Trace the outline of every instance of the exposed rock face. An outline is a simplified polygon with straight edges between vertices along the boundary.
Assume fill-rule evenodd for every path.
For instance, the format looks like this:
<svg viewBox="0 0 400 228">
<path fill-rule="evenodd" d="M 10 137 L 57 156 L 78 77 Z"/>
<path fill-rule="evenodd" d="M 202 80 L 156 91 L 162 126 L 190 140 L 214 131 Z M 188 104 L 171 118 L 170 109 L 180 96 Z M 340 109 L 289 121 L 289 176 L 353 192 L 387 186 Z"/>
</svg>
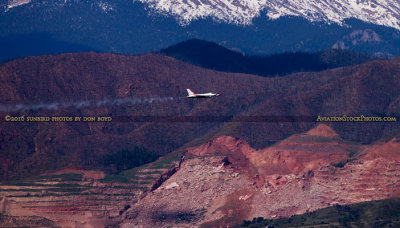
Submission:
<svg viewBox="0 0 400 228">
<path fill-rule="evenodd" d="M 152 186 L 150 190 L 153 191 L 159 187 L 174 174 L 175 174 L 178 169 L 178 167 L 174 167 L 170 169 L 163 173 L 158 179 Z"/>
<path fill-rule="evenodd" d="M 188 159 L 181 164 L 181 168 L 157 189 L 145 197 L 127 212 L 127 218 L 122 227 L 147 227 L 154 226 L 161 227 L 176 226 L 181 227 L 207 225 L 214 227 L 223 227 L 240 223 L 244 219 L 250 219 L 254 217 L 277 218 L 311 211 L 337 203 L 345 204 L 396 197 L 400 196 L 400 140 L 395 138 L 387 142 L 380 142 L 370 146 L 343 143 L 338 135 L 329 126 L 321 125 L 303 134 L 295 135 L 269 148 L 258 150 L 253 149 L 243 140 L 228 136 L 223 136 L 201 146 L 188 149 L 187 154 Z"/>
<path fill-rule="evenodd" d="M 244 140 L 235 138 L 228 136 L 222 136 L 210 142 L 198 147 L 188 149 L 188 153 L 199 156 L 203 156 L 207 154 L 218 154 L 229 155 L 231 159 L 235 161 L 234 164 L 249 168 L 250 167 L 257 169 L 260 174 L 286 174 L 303 172 L 309 169 L 313 169 L 322 164 L 336 163 L 347 158 L 350 151 L 360 149 L 355 145 L 342 144 L 339 135 L 333 129 L 326 125 L 322 124 L 306 133 L 292 136 L 287 139 L 282 141 L 274 146 L 260 150 L 256 150 L 250 147 Z"/>
<path fill-rule="evenodd" d="M 225 215 L 231 209 L 222 209 L 223 206 L 229 204 L 229 198 L 233 197 L 238 206 L 233 213 L 243 220 L 249 214 L 239 210 L 246 208 L 252 200 L 253 191 L 252 182 L 248 176 L 237 174 L 232 167 L 223 167 L 223 156 L 213 156 L 211 157 L 202 157 L 190 159 L 186 161 L 182 164 L 181 169 L 172 176 L 157 189 L 138 202 L 131 210 L 127 212 L 127 217 L 132 218 L 127 220 L 121 227 L 146 227 L 155 226 L 157 227 L 180 226 L 198 225 L 206 221 L 213 221 L 218 219 Z"/>
<path fill-rule="evenodd" d="M 260 174 L 266 175 L 275 174 L 297 174 L 315 169 L 322 164 L 336 163 L 347 158 L 350 151 L 356 145 L 350 145 L 342 144 L 340 138 L 331 128 L 326 125 L 320 125 L 306 133 L 292 136 L 287 139 L 282 141 L 274 146 L 254 152 L 248 157 L 251 161 L 259 170 Z"/>
<path fill-rule="evenodd" d="M 194 227 L 203 225 L 211 227 L 224 227 L 234 225 L 255 217 L 274 218 L 285 217 L 319 209 L 336 203 L 345 204 L 396 197 L 400 197 L 400 138 L 396 137 L 390 140 L 364 146 L 343 142 L 338 134 L 327 125 L 320 125 L 306 133 L 294 135 L 268 148 L 257 150 L 249 146 L 247 142 L 241 139 L 229 136 L 222 136 L 200 146 L 188 149 L 185 156 L 175 163 L 172 168 L 161 168 L 153 164 L 146 169 L 136 170 L 135 178 L 126 183 L 105 182 L 100 180 L 105 176 L 102 172 L 67 169 L 26 180 L 22 185 L 0 185 L 0 212 L 5 216 L 0 226 L 7 226 L 12 223 L 24 226 L 39 224 L 43 227 L 61 226 L 66 227 Z"/>
<path fill-rule="evenodd" d="M 377 43 L 382 42 L 382 40 L 377 33 L 370 29 L 365 29 L 367 30 L 356 30 L 351 33 L 350 34 L 345 36 L 340 40 L 335 43 L 332 47 L 334 49 L 347 49 L 351 47 L 358 46 L 367 43 Z"/>
</svg>

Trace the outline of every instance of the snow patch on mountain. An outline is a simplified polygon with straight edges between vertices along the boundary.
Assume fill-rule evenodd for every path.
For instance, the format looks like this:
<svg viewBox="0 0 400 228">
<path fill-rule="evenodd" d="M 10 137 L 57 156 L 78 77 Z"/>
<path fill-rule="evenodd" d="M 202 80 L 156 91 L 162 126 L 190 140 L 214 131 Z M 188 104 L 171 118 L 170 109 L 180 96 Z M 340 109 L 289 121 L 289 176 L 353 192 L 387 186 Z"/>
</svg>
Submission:
<svg viewBox="0 0 400 228">
<path fill-rule="evenodd" d="M 260 15 L 260 11 L 265 8 L 265 0 L 172 0 L 137 0 L 143 3 L 147 3 L 151 9 L 161 13 L 165 13 L 176 16 L 181 24 L 184 25 L 188 24 L 193 20 L 199 19 L 207 17 L 211 17 L 214 19 L 229 23 L 242 24 L 250 24 L 253 18 Z"/>
<path fill-rule="evenodd" d="M 342 25 L 344 20 L 350 18 L 355 18 L 363 21 L 395 28 L 400 30 L 400 1 L 396 0 L 333 0 L 335 1 L 328 0 L 318 1 L 296 0 L 285 0 L 285 5 L 276 1 L 267 1 L 266 6 L 268 10 L 267 15 L 271 18 L 278 18 L 286 15 L 301 16 L 306 18 L 311 21 L 324 21 L 329 23 L 333 22 Z"/>
<path fill-rule="evenodd" d="M 9 9 L 19 6 L 30 3 L 32 1 L 30 0 L 9 0 L 8 2 L 7 9 Z"/>
<path fill-rule="evenodd" d="M 342 25 L 344 20 L 350 18 L 355 18 L 363 21 L 395 28 L 400 30 L 400 0 L 137 0 L 148 5 L 149 7 L 157 12 L 176 16 L 182 25 L 188 24 L 193 20 L 207 17 L 211 17 L 223 22 L 248 25 L 246 24 L 251 24 L 253 18 L 259 16 L 262 11 L 266 10 L 268 17 L 272 19 L 290 15 L 303 17 L 311 21 L 323 21 L 327 23 L 336 23 Z"/>
</svg>

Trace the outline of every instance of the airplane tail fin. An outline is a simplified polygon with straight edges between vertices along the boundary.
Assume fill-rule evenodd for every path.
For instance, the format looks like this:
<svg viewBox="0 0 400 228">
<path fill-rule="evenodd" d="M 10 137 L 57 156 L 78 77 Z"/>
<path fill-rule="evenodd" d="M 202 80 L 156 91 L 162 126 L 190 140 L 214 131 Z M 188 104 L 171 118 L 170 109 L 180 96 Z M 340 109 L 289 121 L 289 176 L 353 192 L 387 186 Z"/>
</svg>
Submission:
<svg viewBox="0 0 400 228">
<path fill-rule="evenodd" d="M 187 90 L 189 96 L 196 94 L 192 91 L 193 90 L 187 89 Z"/>
</svg>

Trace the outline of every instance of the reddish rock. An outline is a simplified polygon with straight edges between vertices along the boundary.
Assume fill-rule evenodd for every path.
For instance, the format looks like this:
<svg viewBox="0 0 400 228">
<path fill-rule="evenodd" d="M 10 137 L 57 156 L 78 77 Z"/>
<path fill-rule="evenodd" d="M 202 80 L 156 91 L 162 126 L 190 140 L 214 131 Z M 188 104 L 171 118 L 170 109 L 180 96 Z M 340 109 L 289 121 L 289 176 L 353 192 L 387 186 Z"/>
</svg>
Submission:
<svg viewBox="0 0 400 228">
<path fill-rule="evenodd" d="M 123 222 L 122 227 L 141 226 L 146 227 L 155 226 L 159 227 L 178 226 L 183 227 L 205 225 L 213 227 L 224 227 L 241 223 L 243 219 L 251 219 L 255 217 L 274 218 L 286 217 L 312 211 L 338 203 L 345 204 L 396 197 L 400 196 L 400 160 L 398 156 L 400 146 L 398 138 L 368 146 L 346 143 L 339 143 L 341 139 L 332 129 L 325 125 L 321 125 L 305 133 L 292 136 L 271 147 L 259 150 L 252 149 L 244 140 L 228 136 L 222 136 L 198 147 L 188 148 L 188 159 L 181 164 L 181 168 L 150 195 L 145 196 L 131 211 L 137 213 L 135 219 L 128 219 Z M 182 213 L 191 215 L 190 219 L 180 220 Z M 341 161 L 344 165 L 331 165 Z M 167 187 L 178 185 L 179 189 Z"/>
</svg>

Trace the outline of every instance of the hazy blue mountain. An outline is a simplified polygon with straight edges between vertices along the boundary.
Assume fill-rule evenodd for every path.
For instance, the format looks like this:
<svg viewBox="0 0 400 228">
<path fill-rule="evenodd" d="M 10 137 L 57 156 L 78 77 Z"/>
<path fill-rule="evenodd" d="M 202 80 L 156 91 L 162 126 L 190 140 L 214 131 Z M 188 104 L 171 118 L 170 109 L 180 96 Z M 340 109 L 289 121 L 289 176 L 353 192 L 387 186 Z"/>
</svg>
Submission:
<svg viewBox="0 0 400 228">
<path fill-rule="evenodd" d="M 187 62 L 199 66 L 220 71 L 254 74 L 264 76 L 280 76 L 295 72 L 306 71 L 319 71 L 339 67 L 360 64 L 372 59 L 372 57 L 368 55 L 355 53 L 347 50 L 341 50 L 331 49 L 324 51 L 312 53 L 299 52 L 274 54 L 265 56 L 243 55 L 243 54 L 226 48 L 215 43 L 196 39 L 191 39 L 161 50 L 161 53 Z"/>
</svg>

